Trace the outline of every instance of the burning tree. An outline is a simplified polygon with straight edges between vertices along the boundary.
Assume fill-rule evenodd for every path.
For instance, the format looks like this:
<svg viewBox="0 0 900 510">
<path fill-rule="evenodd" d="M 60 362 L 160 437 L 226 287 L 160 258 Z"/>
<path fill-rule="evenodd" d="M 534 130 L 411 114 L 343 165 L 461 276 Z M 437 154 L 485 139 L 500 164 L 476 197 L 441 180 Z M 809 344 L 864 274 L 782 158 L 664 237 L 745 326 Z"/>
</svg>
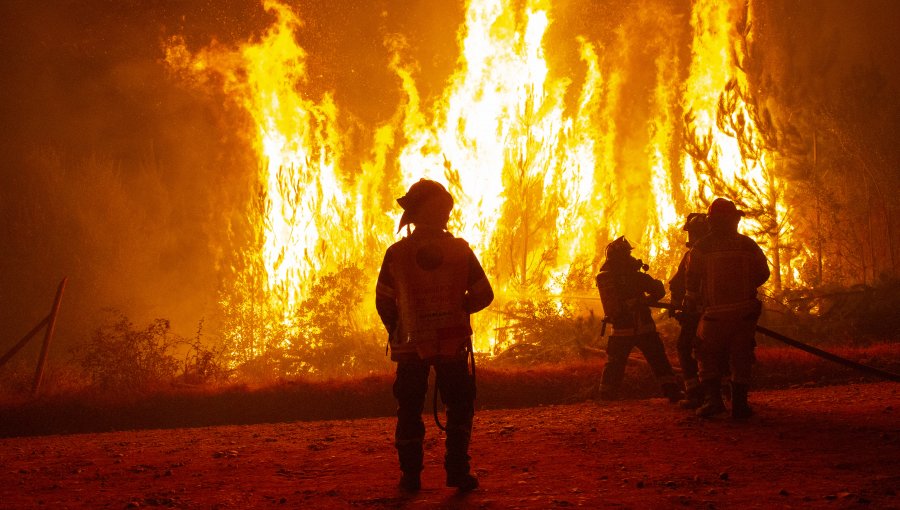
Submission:
<svg viewBox="0 0 900 510">
<path fill-rule="evenodd" d="M 526 295 L 543 290 L 546 283 L 548 269 L 555 259 L 557 230 L 555 220 L 560 203 L 554 188 L 546 186 L 546 181 L 553 177 L 552 161 L 547 158 L 551 151 L 552 140 L 548 140 L 537 131 L 534 90 L 527 91 L 524 107 L 509 134 L 503 171 L 504 181 L 504 202 L 499 220 L 502 226 L 495 235 L 493 242 L 498 247 L 493 263 L 493 273 L 518 292 Z"/>
<path fill-rule="evenodd" d="M 404 54 L 409 48 L 398 34 L 385 34 L 386 68 L 395 73 L 400 99 L 392 116 L 381 125 L 346 130 L 336 96 L 326 91 L 318 100 L 309 95 L 305 52 L 295 35 L 304 28 L 295 9 L 274 0 L 263 2 L 276 20 L 261 36 L 230 49 L 214 44 L 193 53 L 176 37 L 167 48 L 170 66 L 202 85 L 219 85 L 247 114 L 251 128 L 246 134 L 261 165 L 257 177 L 260 193 L 247 228 L 254 232 L 237 251 L 248 262 L 236 265 L 235 287 L 222 290 L 248 298 L 222 297 L 234 309 L 235 345 L 242 359 L 292 351 L 291 370 L 305 370 L 302 358 L 325 360 L 313 316 L 341 332 L 372 320 L 371 300 L 348 300 L 360 317 L 344 322 L 319 317 L 315 296 L 342 295 L 337 288 L 327 292 L 322 285 L 343 285 L 347 263 L 359 268 L 360 294 L 371 288 L 381 252 L 395 238 L 393 198 L 422 176 L 444 182 L 457 199 L 450 227 L 482 257 L 499 296 L 497 309 L 516 299 L 540 303 L 566 292 L 587 293 L 604 244 L 616 235 L 627 234 L 650 260 L 658 277 L 672 271 L 677 249 L 673 247 L 683 216 L 719 196 L 730 197 L 748 212 L 747 233 L 764 245 L 774 266 L 773 290 L 777 293 L 806 282 L 811 249 L 800 241 L 811 239 L 792 199 L 805 184 L 792 169 L 810 150 L 795 125 L 773 118 L 761 60 L 753 51 L 752 2 L 701 0 L 690 3 L 690 26 L 668 25 L 678 10 L 670 5 L 641 8 L 634 21 L 607 37 L 625 49 L 615 52 L 583 35 L 574 38 L 580 54 L 564 70 L 578 69 L 578 77 L 554 75 L 547 54 L 554 6 L 543 0 L 469 0 L 458 35 L 459 55 L 456 68 L 446 79 L 444 89 L 424 98 L 418 84 L 420 68 Z M 476 348 L 485 352 L 499 341 L 497 330 L 509 325 L 499 312 L 479 326 Z M 632 39 L 665 24 L 665 35 L 643 39 L 649 47 L 635 45 Z M 690 49 L 689 56 L 672 42 L 690 40 Z M 822 238 L 816 238 L 815 251 L 822 254 Z"/>
<path fill-rule="evenodd" d="M 807 255 L 807 249 L 794 235 L 796 220 L 785 198 L 790 181 L 784 177 L 785 160 L 800 156 L 807 151 L 801 136 L 792 124 L 776 125 L 770 112 L 762 103 L 759 94 L 749 95 L 748 88 L 751 81 L 758 83 L 760 68 L 752 53 L 749 7 L 745 7 L 735 24 L 737 39 L 731 51 L 732 71 L 715 104 L 713 125 L 707 121 L 702 128 L 693 110 L 689 109 L 685 115 L 685 150 L 697 179 L 696 197 L 707 206 L 713 197 L 720 196 L 730 198 L 747 213 L 748 234 L 757 239 L 766 250 L 773 268 L 773 291 L 780 295 L 786 284 L 793 287 L 800 274 L 793 265 L 802 263 Z"/>
</svg>

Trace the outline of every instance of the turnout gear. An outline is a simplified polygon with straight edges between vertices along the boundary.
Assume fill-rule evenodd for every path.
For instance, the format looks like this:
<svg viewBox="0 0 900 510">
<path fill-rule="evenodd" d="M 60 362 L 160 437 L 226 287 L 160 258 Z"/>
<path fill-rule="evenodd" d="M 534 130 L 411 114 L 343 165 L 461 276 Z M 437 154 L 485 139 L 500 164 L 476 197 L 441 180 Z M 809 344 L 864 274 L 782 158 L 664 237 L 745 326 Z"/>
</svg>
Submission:
<svg viewBox="0 0 900 510">
<path fill-rule="evenodd" d="M 448 473 L 446 480 L 446 487 L 455 487 L 461 492 L 468 492 L 478 488 L 479 484 L 478 479 L 469 473 L 453 474 Z"/>
<path fill-rule="evenodd" d="M 628 257 L 633 249 L 632 245 L 626 240 L 624 236 L 620 236 L 620 237 L 609 243 L 606 248 L 606 256 L 607 260 L 613 260 Z"/>
<path fill-rule="evenodd" d="M 726 412 L 726 408 L 722 396 L 721 379 L 707 379 L 702 381 L 702 387 L 705 398 L 705 403 L 696 410 L 696 415 L 703 417 L 712 417 L 720 414 Z"/>
<path fill-rule="evenodd" d="M 683 409 L 697 409 L 703 404 L 703 387 L 699 384 L 699 379 L 695 377 L 694 379 L 685 379 L 685 398 L 678 402 L 679 406 Z"/>
<path fill-rule="evenodd" d="M 399 485 L 401 490 L 412 493 L 417 492 L 421 489 L 421 485 L 420 476 L 418 472 L 409 471 L 402 474 Z"/>
<path fill-rule="evenodd" d="M 423 178 L 412 185 L 404 196 L 397 199 L 398 204 L 402 207 L 404 211 L 399 222 L 398 231 L 410 223 L 419 224 L 430 224 L 444 228 L 454 205 L 453 196 L 438 182 Z"/>
<path fill-rule="evenodd" d="M 678 404 L 683 408 L 692 409 L 699 407 L 702 397 L 699 387 L 698 370 L 698 364 L 694 354 L 696 347 L 696 336 L 700 318 L 699 313 L 685 312 L 675 312 L 669 311 L 679 322 L 680 330 L 676 345 L 677 352 L 686 390 L 686 399 Z M 709 232 L 706 213 L 690 213 L 687 218 L 683 230 L 688 232 L 688 240 L 685 245 L 689 248 L 700 239 L 706 236 Z M 685 276 L 688 257 L 687 251 L 682 258 L 675 274 L 669 282 L 669 287 L 673 303 L 682 303 L 686 292 L 686 283 Z"/>
<path fill-rule="evenodd" d="M 701 314 L 697 335 L 700 379 L 706 387 L 708 381 L 720 381 L 724 373 L 723 366 L 729 363 L 732 383 L 740 389 L 749 387 L 754 356 L 756 323 L 761 312 L 761 302 L 756 298 L 757 290 L 770 276 L 768 263 L 764 254 L 754 240 L 737 232 L 738 222 L 743 213 L 736 208 L 733 202 L 717 198 L 709 207 L 710 233 L 695 244 L 688 255 L 685 272 L 685 289 L 683 308 L 698 310 Z M 705 405 L 698 410 L 698 414 L 708 417 L 710 409 Z M 739 400 L 737 415 L 745 413 Z M 713 408 L 717 408 L 717 402 L 707 401 Z M 711 390 L 707 387 L 707 398 L 711 398 Z"/>
<path fill-rule="evenodd" d="M 731 416 L 735 419 L 746 419 L 751 417 L 753 412 L 748 403 L 748 385 L 739 383 L 731 383 L 731 401 L 732 407 Z"/>
<path fill-rule="evenodd" d="M 608 359 L 601 378 L 600 399 L 617 399 L 629 354 L 635 347 L 640 350 L 651 367 L 665 396 L 673 401 L 677 401 L 681 395 L 662 343 L 657 333 L 648 303 L 656 302 L 666 294 L 662 282 L 641 271 L 644 263 L 630 256 L 631 246 L 624 237 L 619 237 L 607 246 L 607 257 L 596 278 L 596 282 L 607 321 L 613 328 L 607 344 Z"/>
<path fill-rule="evenodd" d="M 690 213 L 686 219 L 686 221 L 682 231 L 688 232 L 688 241 L 685 245 L 690 248 L 694 243 L 709 233 L 709 228 L 707 215 L 703 213 Z"/>
<path fill-rule="evenodd" d="M 461 476 L 470 472 L 468 451 L 474 414 L 474 401 L 476 392 L 466 359 L 436 361 L 432 366 L 423 360 L 413 361 L 403 361 L 398 364 L 393 390 L 393 394 L 398 402 L 398 420 L 395 432 L 395 443 L 402 473 L 420 473 L 423 467 L 423 446 L 425 427 L 422 417 L 427 390 L 430 367 L 434 366 L 436 387 L 447 410 L 445 469 L 448 475 Z"/>
<path fill-rule="evenodd" d="M 444 231 L 454 200 L 439 183 L 422 179 L 397 201 L 404 209 L 400 227 L 412 222 L 416 229 L 386 250 L 376 289 L 376 308 L 388 334 L 392 360 L 398 362 L 393 392 L 398 403 L 395 442 L 402 474 L 401 488 L 410 492 L 420 489 L 419 474 L 423 467 L 423 444 L 425 428 L 422 418 L 431 366 L 435 373 L 435 384 L 447 411 L 445 467 L 448 485 L 464 491 L 477 488 L 477 479 L 471 475 L 468 452 L 473 421 L 475 392 L 474 369 L 470 373 L 468 362 L 471 346 L 470 315 L 487 307 L 493 299 L 493 292 L 482 267 L 467 243 Z"/>
<path fill-rule="evenodd" d="M 707 215 L 710 220 L 722 218 L 728 218 L 741 217 L 745 216 L 744 211 L 738 210 L 734 202 L 724 198 L 717 198 L 708 206 Z"/>
<path fill-rule="evenodd" d="M 468 313 L 465 308 L 469 258 L 471 251 L 465 241 L 451 236 L 429 237 L 411 236 L 393 246 L 394 252 L 388 267 L 396 283 L 396 298 L 400 314 L 396 329 L 390 337 L 393 352 L 417 352 L 420 358 L 429 359 L 436 356 L 453 357 L 465 350 L 472 332 Z"/>
</svg>

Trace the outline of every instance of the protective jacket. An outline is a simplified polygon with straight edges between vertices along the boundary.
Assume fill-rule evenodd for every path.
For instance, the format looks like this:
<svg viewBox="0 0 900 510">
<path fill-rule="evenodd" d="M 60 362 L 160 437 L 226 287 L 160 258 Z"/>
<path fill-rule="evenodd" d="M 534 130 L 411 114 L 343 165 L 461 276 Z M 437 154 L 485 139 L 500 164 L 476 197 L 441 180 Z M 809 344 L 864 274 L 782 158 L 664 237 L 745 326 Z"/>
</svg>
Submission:
<svg viewBox="0 0 900 510">
<path fill-rule="evenodd" d="M 386 253 L 379 276 L 376 291 L 376 307 L 388 332 L 392 359 L 396 361 L 413 359 L 458 358 L 466 355 L 472 332 L 469 315 L 486 307 L 493 300 L 493 292 L 481 266 L 466 242 L 444 231 L 419 227 L 410 235 L 391 246 Z"/>
<path fill-rule="evenodd" d="M 714 232 L 697 242 L 689 253 L 686 269 L 685 296 L 686 303 L 691 302 L 699 304 L 704 317 L 725 319 L 746 316 L 759 311 L 760 303 L 757 298 L 757 289 L 771 276 L 766 258 L 759 246 L 750 237 L 734 232 Z"/>
<path fill-rule="evenodd" d="M 640 263 L 631 259 L 617 263 L 607 260 L 596 277 L 596 281 L 604 311 L 613 327 L 612 335 L 619 336 L 637 335 L 655 332 L 656 328 L 649 307 L 647 303 L 659 301 L 666 293 L 662 282 L 639 270 Z"/>
<path fill-rule="evenodd" d="M 676 272 L 669 282 L 669 286 L 672 303 L 677 304 L 682 303 L 686 292 L 686 269 L 689 251 L 683 255 Z"/>
</svg>

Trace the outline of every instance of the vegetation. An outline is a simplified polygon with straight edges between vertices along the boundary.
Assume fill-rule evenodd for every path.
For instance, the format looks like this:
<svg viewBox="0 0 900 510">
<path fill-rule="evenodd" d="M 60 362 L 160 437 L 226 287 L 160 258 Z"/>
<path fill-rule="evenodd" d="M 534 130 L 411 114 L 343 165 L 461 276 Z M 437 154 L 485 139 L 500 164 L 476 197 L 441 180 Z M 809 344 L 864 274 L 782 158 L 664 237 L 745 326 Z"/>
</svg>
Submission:
<svg viewBox="0 0 900 510">
<path fill-rule="evenodd" d="M 235 384 L 206 388 L 175 388 L 146 395 L 121 395 L 113 399 L 93 393 L 53 396 L 36 400 L 0 403 L 0 436 L 33 435 L 152 428 L 163 428 L 310 420 L 347 419 L 391 415 L 397 408 L 391 392 L 392 374 L 384 372 L 366 377 L 319 380 L 304 378 L 278 382 L 256 388 Z M 483 363 L 477 368 L 479 408 L 507 408 L 570 403 L 589 399 L 599 380 L 604 364 L 596 359 L 513 368 L 500 368 Z M 758 366 L 755 375 L 755 388 L 766 389 L 823 385 L 870 380 L 851 370 L 818 359 L 795 349 L 763 347 L 757 350 Z M 900 370 L 900 345 L 880 344 L 861 348 L 838 347 L 834 352 L 855 360 L 895 371 Z M 659 396 L 651 371 L 641 358 L 633 358 L 628 364 L 623 398 L 651 398 Z"/>
<path fill-rule="evenodd" d="M 143 329 L 135 329 L 134 325 L 124 316 L 118 315 L 109 319 L 96 330 L 87 343 L 80 347 L 76 355 L 76 360 L 93 385 L 103 390 L 127 388 L 148 388 L 160 385 L 174 378 L 178 365 L 175 358 L 168 352 L 177 340 L 171 335 L 169 322 L 163 319 L 157 319 Z"/>
</svg>

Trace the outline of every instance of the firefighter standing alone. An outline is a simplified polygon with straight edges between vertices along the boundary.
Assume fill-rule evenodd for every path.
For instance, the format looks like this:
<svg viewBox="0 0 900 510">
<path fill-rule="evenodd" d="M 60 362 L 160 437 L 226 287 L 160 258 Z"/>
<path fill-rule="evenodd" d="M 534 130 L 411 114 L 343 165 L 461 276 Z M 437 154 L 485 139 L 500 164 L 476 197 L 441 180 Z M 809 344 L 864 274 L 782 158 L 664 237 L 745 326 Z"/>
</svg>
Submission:
<svg viewBox="0 0 900 510">
<path fill-rule="evenodd" d="M 607 344 L 607 362 L 601 377 L 600 398 L 606 400 L 617 399 L 629 353 L 636 347 L 642 352 L 661 386 L 663 394 L 673 403 L 681 399 L 682 393 L 676 382 L 672 369 L 657 331 L 648 304 L 658 302 L 665 294 L 664 283 L 641 271 L 646 268 L 641 261 L 631 256 L 632 247 L 623 235 L 607 245 L 606 258 L 596 279 L 604 312 L 613 328 Z"/>
<path fill-rule="evenodd" d="M 757 298 L 757 288 L 765 283 L 770 275 L 767 259 L 755 241 L 737 231 L 743 212 L 738 210 L 733 202 L 717 197 L 709 207 L 707 215 L 710 233 L 695 244 L 689 253 L 686 269 L 686 290 L 682 307 L 687 311 L 702 314 L 697 333 L 700 379 L 707 401 L 696 411 L 699 416 L 713 416 L 726 411 L 721 392 L 722 367 L 725 362 L 730 363 L 732 396 L 732 418 L 744 419 L 753 415 L 747 399 L 754 356 L 756 324 L 761 312 L 761 303 Z"/>
<path fill-rule="evenodd" d="M 402 474 L 400 488 L 411 493 L 420 489 L 420 473 L 423 467 L 423 442 L 425 429 L 422 417 L 430 367 L 435 367 L 436 386 L 447 409 L 445 468 L 447 486 L 467 491 L 477 488 L 479 482 L 470 472 L 468 450 L 473 422 L 475 392 L 474 373 L 469 371 L 468 359 L 472 349 L 470 315 L 487 307 L 493 299 L 493 292 L 482 267 L 467 243 L 445 231 L 454 204 L 452 196 L 442 185 L 434 181 L 423 179 L 411 186 L 407 194 L 397 200 L 404 211 L 399 228 L 411 223 L 416 226 L 413 232 L 388 248 L 378 278 L 376 292 L 376 308 L 388 332 L 392 359 L 398 363 L 393 393 L 398 402 L 395 442 Z"/>
</svg>

